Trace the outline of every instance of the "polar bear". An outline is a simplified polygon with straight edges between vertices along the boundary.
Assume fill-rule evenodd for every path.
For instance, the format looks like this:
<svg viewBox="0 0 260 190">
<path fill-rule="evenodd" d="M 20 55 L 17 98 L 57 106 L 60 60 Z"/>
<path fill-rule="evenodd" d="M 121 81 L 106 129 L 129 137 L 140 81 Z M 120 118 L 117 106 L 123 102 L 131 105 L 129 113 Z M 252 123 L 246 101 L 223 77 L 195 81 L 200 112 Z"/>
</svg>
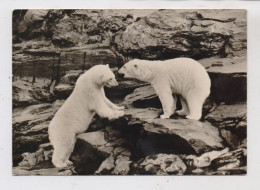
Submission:
<svg viewBox="0 0 260 190">
<path fill-rule="evenodd" d="M 122 75 L 126 78 L 133 78 L 150 83 L 157 93 L 162 104 L 164 114 L 159 117 L 163 119 L 168 118 L 174 113 L 176 106 L 176 94 L 179 94 L 182 106 L 182 110 L 176 111 L 177 114 L 182 115 L 186 115 L 186 118 L 190 119 L 199 120 L 202 114 L 202 107 L 205 100 L 210 94 L 210 90 L 211 82 L 207 72 L 203 66 L 198 62 L 192 59 L 188 58 L 177 58 L 163 61 L 154 61 L 135 59 L 125 64 L 118 72 L 119 76 Z"/>
<path fill-rule="evenodd" d="M 98 65 L 93 67 L 79 77 L 77 81 L 74 89 L 72 93 L 62 106 L 57 112 L 54 117 L 50 123 L 48 131 L 50 141 L 54 148 L 54 151 L 52 159 L 53 164 L 57 167 L 65 167 L 73 164 L 68 160 L 74 148 L 75 143 L 77 135 L 86 131 L 93 118 L 94 114 L 98 114 L 99 116 L 108 118 L 110 120 L 118 118 L 124 115 L 123 107 L 117 106 L 107 99 L 104 92 L 104 86 L 112 87 L 113 86 L 117 86 L 118 84 L 112 71 L 110 70 L 108 65 Z"/>
</svg>

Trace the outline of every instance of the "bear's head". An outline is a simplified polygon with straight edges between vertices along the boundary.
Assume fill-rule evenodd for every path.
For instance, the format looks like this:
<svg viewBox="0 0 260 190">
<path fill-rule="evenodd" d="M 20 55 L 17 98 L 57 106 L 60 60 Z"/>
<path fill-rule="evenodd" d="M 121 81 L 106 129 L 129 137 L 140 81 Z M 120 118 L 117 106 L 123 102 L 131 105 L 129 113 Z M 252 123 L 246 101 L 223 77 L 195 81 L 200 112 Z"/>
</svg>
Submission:
<svg viewBox="0 0 260 190">
<path fill-rule="evenodd" d="M 113 73 L 109 67 L 108 63 L 107 65 L 97 65 L 91 68 L 91 73 L 95 74 L 94 75 L 95 81 L 97 85 L 101 86 L 105 86 L 110 87 L 117 86 L 118 84 L 118 82 L 116 81 L 114 73 Z"/>
<path fill-rule="evenodd" d="M 146 81 L 149 79 L 146 79 L 150 76 L 149 73 L 148 68 L 143 65 L 142 60 L 136 59 L 135 59 L 128 62 L 122 67 L 119 69 L 118 74 L 120 77 L 127 78 L 132 78 L 137 79 L 142 81 Z"/>
</svg>

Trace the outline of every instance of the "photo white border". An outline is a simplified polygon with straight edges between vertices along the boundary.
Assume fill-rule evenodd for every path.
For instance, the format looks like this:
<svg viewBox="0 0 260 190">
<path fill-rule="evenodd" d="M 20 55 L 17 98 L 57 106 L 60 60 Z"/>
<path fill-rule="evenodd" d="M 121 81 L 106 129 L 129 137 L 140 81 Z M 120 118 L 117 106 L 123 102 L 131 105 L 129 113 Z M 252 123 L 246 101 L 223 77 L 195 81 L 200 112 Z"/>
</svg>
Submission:
<svg viewBox="0 0 260 190">
<path fill-rule="evenodd" d="M 25 190 L 35 189 L 39 190 L 48 189 L 60 189 L 64 190 L 71 189 L 121 189 L 132 190 L 139 189 L 144 190 L 163 189 L 196 189 L 201 190 L 205 189 L 216 190 L 222 189 L 251 190 L 256 190 L 260 188 L 260 150 L 259 146 L 260 122 L 259 105 L 260 95 L 260 63 L 259 59 L 260 35 L 260 1 L 157 1 L 130 1 L 94 0 L 90 1 L 78 0 L 46 0 L 42 1 L 28 0 L 7 0 L 1 2 L 0 15 L 0 51 L 1 64 L 0 71 L 0 79 L 2 86 L 0 92 L 0 116 L 1 120 L 0 145 L 0 188 L 6 190 Z M 248 27 L 248 128 L 248 174 L 245 176 L 64 176 L 56 176 L 52 177 L 48 176 L 12 176 L 12 126 L 11 117 L 12 111 L 11 107 L 12 99 L 11 95 L 12 69 L 12 9 L 31 9 L 33 8 L 44 9 L 61 9 L 65 8 L 70 9 L 103 9 L 107 8 L 120 9 L 162 9 L 160 8 L 172 9 L 247 9 Z"/>
</svg>

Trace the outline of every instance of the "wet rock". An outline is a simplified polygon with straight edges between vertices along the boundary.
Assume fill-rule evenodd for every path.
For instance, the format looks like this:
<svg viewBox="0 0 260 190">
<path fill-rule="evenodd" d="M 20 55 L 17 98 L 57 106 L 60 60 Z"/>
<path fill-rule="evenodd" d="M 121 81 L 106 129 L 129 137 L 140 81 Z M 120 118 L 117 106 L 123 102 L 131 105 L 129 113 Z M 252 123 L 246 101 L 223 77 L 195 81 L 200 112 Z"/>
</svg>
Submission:
<svg viewBox="0 0 260 190">
<path fill-rule="evenodd" d="M 147 157 L 142 161 L 136 164 L 135 165 L 135 169 L 138 170 L 139 174 L 162 175 L 171 175 L 173 174 L 178 175 L 182 175 L 184 174 L 186 170 L 186 166 L 179 156 L 172 154 L 158 154 L 156 155 L 152 155 Z"/>
<path fill-rule="evenodd" d="M 166 9 L 157 11 L 145 17 L 141 18 L 127 27 L 126 30 L 116 35 L 115 42 L 117 51 L 126 56 L 144 59 L 168 59 L 182 56 L 195 58 L 198 59 L 217 55 L 221 56 L 225 56 L 231 53 L 232 50 L 237 51 L 246 49 L 246 22 L 245 11 L 215 10 L 172 10 Z"/>
</svg>

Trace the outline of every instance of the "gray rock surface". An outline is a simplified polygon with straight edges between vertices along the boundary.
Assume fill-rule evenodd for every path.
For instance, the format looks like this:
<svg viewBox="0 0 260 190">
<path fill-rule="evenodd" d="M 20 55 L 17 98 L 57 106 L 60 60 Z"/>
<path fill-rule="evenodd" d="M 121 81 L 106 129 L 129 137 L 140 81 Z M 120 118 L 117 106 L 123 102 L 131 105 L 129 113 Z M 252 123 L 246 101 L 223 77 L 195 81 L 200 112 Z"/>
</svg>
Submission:
<svg viewBox="0 0 260 190">
<path fill-rule="evenodd" d="M 185 164 L 179 156 L 172 154 L 156 154 L 158 155 L 154 155 L 146 157 L 143 161 L 137 164 L 135 169 L 139 171 L 140 173 L 138 174 L 162 175 L 173 175 L 171 174 L 179 175 L 183 175 L 185 172 L 187 168 Z"/>
<path fill-rule="evenodd" d="M 225 56 L 231 53 L 231 51 L 240 51 L 246 49 L 246 12 L 244 11 L 237 12 L 236 10 L 232 11 L 228 10 L 166 10 L 160 10 L 138 20 L 127 27 L 126 30 L 118 34 L 115 39 L 116 46 L 118 51 L 126 56 L 136 57 L 146 59 L 167 59 L 182 56 L 186 56 L 196 58 L 200 58 L 211 57 L 216 55 L 221 56 Z"/>
</svg>

